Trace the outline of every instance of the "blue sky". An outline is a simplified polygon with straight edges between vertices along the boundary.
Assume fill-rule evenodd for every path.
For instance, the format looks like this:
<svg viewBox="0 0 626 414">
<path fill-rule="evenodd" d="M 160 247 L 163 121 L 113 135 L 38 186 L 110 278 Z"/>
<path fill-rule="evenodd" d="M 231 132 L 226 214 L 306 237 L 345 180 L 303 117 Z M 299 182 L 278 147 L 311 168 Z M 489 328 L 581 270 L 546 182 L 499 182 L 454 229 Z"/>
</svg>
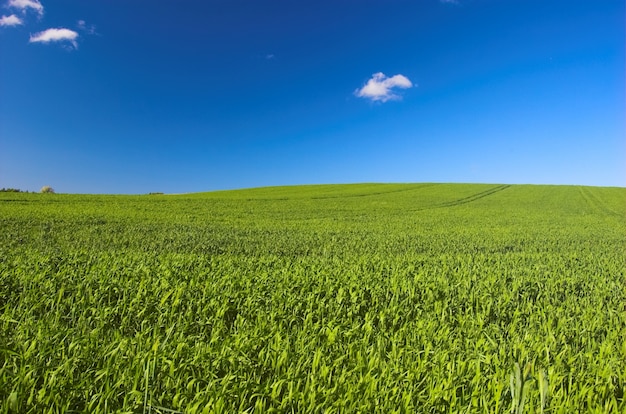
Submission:
<svg viewBox="0 0 626 414">
<path fill-rule="evenodd" d="M 94 193 L 176 193 L 275 185 L 365 182 L 462 182 L 564 184 L 626 186 L 625 7 L 623 0 L 445 0 L 210 0 L 206 1 L 0 0 L 0 186 L 35 191 L 47 184 L 59 192 Z"/>
</svg>

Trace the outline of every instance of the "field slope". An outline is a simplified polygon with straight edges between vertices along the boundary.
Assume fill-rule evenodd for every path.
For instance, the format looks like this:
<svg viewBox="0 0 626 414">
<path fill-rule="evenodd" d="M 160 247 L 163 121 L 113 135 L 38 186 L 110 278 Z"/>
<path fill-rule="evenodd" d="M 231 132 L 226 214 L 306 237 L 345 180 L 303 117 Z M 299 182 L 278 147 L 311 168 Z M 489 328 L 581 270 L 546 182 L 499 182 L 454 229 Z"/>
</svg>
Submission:
<svg viewBox="0 0 626 414">
<path fill-rule="evenodd" d="M 119 196 L 0 193 L 0 413 L 87 412 L 233 413 L 238 412 L 442 412 L 542 412 L 546 413 L 625 412 L 626 370 L 626 188 L 465 184 L 357 184 L 265 188 L 182 195 Z"/>
</svg>

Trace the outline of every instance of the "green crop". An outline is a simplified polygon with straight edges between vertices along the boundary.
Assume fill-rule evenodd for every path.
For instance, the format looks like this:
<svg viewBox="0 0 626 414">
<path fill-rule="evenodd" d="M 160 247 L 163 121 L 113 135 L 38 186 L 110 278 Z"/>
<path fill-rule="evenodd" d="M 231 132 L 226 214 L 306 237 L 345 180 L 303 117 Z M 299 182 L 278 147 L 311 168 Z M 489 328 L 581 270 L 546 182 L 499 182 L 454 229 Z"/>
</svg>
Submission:
<svg viewBox="0 0 626 414">
<path fill-rule="evenodd" d="M 561 186 L 414 184 L 361 184 L 265 188 L 184 195 L 122 196 L 0 193 L 0 413 L 122 412 L 183 413 L 291 412 L 436 413 L 614 413 L 626 411 L 626 189 Z"/>
</svg>

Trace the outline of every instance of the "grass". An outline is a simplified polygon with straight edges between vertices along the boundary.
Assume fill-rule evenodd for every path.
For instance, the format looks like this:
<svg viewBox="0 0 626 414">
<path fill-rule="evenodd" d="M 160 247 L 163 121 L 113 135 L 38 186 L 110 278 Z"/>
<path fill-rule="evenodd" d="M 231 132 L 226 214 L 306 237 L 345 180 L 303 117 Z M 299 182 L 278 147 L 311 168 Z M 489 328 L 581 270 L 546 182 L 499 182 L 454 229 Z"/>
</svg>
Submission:
<svg viewBox="0 0 626 414">
<path fill-rule="evenodd" d="M 443 412 L 540 412 L 549 413 L 626 411 L 626 314 L 625 310 L 626 188 L 460 184 L 358 184 L 266 188 L 185 195 L 124 196 L 0 193 L 0 413 L 82 412 Z"/>
</svg>

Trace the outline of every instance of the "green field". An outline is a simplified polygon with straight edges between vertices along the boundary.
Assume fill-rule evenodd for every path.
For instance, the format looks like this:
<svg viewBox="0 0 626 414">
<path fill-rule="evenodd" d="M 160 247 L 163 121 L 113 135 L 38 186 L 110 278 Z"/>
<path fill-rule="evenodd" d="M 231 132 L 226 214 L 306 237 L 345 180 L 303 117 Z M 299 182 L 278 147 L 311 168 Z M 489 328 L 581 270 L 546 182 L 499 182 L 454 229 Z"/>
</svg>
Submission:
<svg viewBox="0 0 626 414">
<path fill-rule="evenodd" d="M 358 184 L 266 188 L 197 194 L 124 196 L 0 193 L 0 413 L 114 412 L 213 413 L 261 412 L 390 413 L 626 412 L 626 189 L 601 187 L 444 184 Z"/>
</svg>

